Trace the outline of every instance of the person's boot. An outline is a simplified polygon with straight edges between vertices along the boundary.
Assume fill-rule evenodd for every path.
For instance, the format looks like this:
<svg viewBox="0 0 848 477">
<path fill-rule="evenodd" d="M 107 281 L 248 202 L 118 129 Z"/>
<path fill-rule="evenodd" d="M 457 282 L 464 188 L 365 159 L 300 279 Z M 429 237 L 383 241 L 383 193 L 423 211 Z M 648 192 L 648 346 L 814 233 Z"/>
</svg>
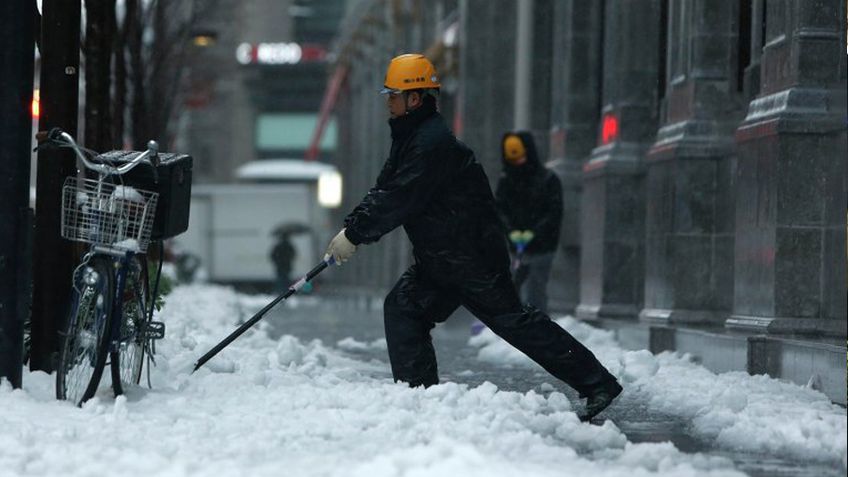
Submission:
<svg viewBox="0 0 848 477">
<path fill-rule="evenodd" d="M 594 389 L 588 393 L 587 400 L 584 413 L 578 416 L 582 422 L 587 422 L 606 409 L 623 390 L 620 384 L 616 380 L 612 380 Z"/>
</svg>

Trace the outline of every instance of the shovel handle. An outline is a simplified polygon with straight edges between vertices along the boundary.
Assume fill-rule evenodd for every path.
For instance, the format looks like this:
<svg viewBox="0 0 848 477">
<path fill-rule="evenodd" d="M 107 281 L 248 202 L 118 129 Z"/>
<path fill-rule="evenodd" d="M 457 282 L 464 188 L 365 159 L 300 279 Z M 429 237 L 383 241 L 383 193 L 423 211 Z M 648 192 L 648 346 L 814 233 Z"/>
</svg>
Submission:
<svg viewBox="0 0 848 477">
<path fill-rule="evenodd" d="M 263 318 L 266 313 L 278 303 L 286 299 L 297 292 L 306 283 L 310 281 L 328 267 L 336 262 L 331 256 L 326 260 L 322 261 L 299 280 L 290 286 L 287 291 L 277 297 L 258 312 L 249 320 L 244 323 L 235 330 L 228 336 L 196 361 L 192 374 L 196 371 L 233 341 Z"/>
</svg>

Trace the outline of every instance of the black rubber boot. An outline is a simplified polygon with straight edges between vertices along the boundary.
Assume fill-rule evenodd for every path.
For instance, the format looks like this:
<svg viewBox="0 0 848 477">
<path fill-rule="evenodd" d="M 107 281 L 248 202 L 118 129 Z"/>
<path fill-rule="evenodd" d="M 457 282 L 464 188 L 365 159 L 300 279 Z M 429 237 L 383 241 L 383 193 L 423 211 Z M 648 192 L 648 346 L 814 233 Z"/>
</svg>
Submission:
<svg viewBox="0 0 848 477">
<path fill-rule="evenodd" d="M 608 407 L 621 393 L 623 389 L 617 381 L 613 380 L 591 391 L 588 395 L 584 413 L 579 416 L 580 420 L 584 422 L 588 422 Z"/>
</svg>

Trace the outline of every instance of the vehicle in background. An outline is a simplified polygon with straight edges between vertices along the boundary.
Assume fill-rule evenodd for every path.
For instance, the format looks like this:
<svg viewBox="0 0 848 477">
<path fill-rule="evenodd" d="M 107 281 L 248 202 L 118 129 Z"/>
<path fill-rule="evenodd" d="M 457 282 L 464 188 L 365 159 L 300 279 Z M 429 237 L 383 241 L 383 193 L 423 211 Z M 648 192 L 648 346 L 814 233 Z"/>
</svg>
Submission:
<svg viewBox="0 0 848 477">
<path fill-rule="evenodd" d="M 238 168 L 235 175 L 238 182 L 230 184 L 204 184 L 193 186 L 189 230 L 174 241 L 179 254 L 194 254 L 199 260 L 206 279 L 210 281 L 255 287 L 261 289 L 280 288 L 271 252 L 280 238 L 280 229 L 293 231 L 287 238 L 295 250 L 290 271 L 292 276 L 300 276 L 308 272 L 323 251 L 322 247 L 332 235 L 331 209 L 340 206 L 342 181 L 340 174 L 334 166 L 320 162 L 291 159 L 267 159 L 250 162 Z"/>
</svg>

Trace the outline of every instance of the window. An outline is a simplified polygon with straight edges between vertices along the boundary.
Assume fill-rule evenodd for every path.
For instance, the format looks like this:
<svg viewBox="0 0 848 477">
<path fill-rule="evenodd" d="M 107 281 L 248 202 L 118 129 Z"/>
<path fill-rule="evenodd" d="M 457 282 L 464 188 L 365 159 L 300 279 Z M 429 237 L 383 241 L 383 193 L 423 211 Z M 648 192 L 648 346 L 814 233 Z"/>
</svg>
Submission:
<svg viewBox="0 0 848 477">
<path fill-rule="evenodd" d="M 255 147 L 259 151 L 304 152 L 309 146 L 314 133 L 318 117 L 317 113 L 266 113 L 259 116 L 256 124 Z M 337 143 L 337 129 L 335 120 L 331 118 L 325 128 L 320 145 L 321 151 L 330 152 L 335 150 Z"/>
<path fill-rule="evenodd" d="M 657 94 L 661 101 L 657 101 L 658 113 L 661 122 L 665 121 L 665 111 L 664 105 L 666 101 L 666 93 L 668 77 L 668 68 L 669 56 L 668 52 L 669 34 L 669 3 L 673 0 L 662 0 L 660 4 L 659 34 L 658 51 L 658 55 Z"/>
<path fill-rule="evenodd" d="M 741 0 L 739 5 L 738 30 L 738 37 L 736 83 L 737 91 L 744 91 L 745 70 L 750 63 L 751 57 L 753 0 Z"/>
</svg>

